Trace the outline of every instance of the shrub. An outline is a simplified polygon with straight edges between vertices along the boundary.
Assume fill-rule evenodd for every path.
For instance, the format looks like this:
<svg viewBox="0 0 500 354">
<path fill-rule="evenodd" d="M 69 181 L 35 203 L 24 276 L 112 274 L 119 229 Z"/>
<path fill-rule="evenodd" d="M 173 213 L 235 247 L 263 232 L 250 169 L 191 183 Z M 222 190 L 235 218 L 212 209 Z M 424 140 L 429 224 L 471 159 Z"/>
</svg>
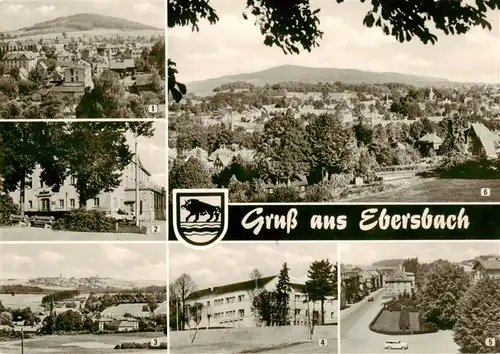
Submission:
<svg viewBox="0 0 500 354">
<path fill-rule="evenodd" d="M 304 202 L 329 202 L 335 199 L 333 195 L 332 190 L 328 185 L 324 183 L 314 185 L 306 187 L 306 192 L 304 198 Z"/>
<path fill-rule="evenodd" d="M 339 188 L 344 187 L 348 185 L 353 181 L 354 177 L 355 176 L 351 173 L 344 173 L 340 174 L 334 174 L 330 175 L 329 181 L 329 185 L 333 188 Z"/>
<path fill-rule="evenodd" d="M 57 220 L 53 225 L 53 229 L 58 230 L 62 230 L 82 232 L 114 232 L 116 220 L 106 216 L 105 212 L 101 211 L 79 209 L 65 213 L 63 217 Z"/>
<path fill-rule="evenodd" d="M 406 309 L 405 309 L 400 312 L 399 324 L 399 328 L 402 330 L 409 330 L 410 328 L 410 315 L 408 310 Z"/>
<path fill-rule="evenodd" d="M 0 225 L 5 225 L 10 223 L 10 215 L 13 214 L 17 214 L 19 213 L 19 209 L 12 199 L 9 195 L 0 195 Z"/>
<path fill-rule="evenodd" d="M 285 187 L 277 187 L 274 191 L 274 193 L 268 195 L 267 201 L 270 202 L 287 202 L 291 203 L 296 202 L 301 202 L 302 200 L 300 193 L 296 188 L 287 186 L 283 186 Z"/>
</svg>

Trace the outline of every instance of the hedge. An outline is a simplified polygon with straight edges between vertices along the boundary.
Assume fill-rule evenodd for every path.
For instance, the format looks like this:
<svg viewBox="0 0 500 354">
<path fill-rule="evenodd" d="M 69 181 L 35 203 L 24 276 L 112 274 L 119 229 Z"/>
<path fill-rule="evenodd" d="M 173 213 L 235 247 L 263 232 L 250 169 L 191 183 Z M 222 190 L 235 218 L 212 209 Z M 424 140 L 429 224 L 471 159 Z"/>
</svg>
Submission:
<svg viewBox="0 0 500 354">
<path fill-rule="evenodd" d="M 152 347 L 150 343 L 148 342 L 139 343 L 135 342 L 126 342 L 119 345 L 119 344 L 114 347 L 114 349 L 152 349 L 150 350 L 159 349 L 167 349 L 168 346 L 166 342 L 162 342 L 158 347 Z"/>
</svg>

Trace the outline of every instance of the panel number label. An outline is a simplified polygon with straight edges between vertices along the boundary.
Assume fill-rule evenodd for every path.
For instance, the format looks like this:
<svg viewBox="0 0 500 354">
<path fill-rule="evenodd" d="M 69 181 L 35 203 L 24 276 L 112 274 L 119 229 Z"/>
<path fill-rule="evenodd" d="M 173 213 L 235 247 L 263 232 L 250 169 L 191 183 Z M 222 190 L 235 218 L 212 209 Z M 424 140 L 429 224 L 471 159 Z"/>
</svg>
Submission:
<svg viewBox="0 0 500 354">
<path fill-rule="evenodd" d="M 496 343 L 496 339 L 492 337 L 488 337 L 490 338 L 486 338 L 485 342 L 486 346 L 491 347 L 495 347 Z"/>
<path fill-rule="evenodd" d="M 489 197 L 491 194 L 491 189 L 489 188 L 481 188 L 481 196 L 485 197 Z"/>
<path fill-rule="evenodd" d="M 161 229 L 159 225 L 154 225 L 150 228 L 152 229 L 152 233 L 156 234 L 160 233 Z"/>
<path fill-rule="evenodd" d="M 148 112 L 151 113 L 158 113 L 158 105 L 149 105 L 148 108 Z"/>
<path fill-rule="evenodd" d="M 158 338 L 153 338 L 150 343 L 151 347 L 159 347 L 160 345 L 160 339 Z"/>
<path fill-rule="evenodd" d="M 318 339 L 318 345 L 321 347 L 326 347 L 328 344 L 328 340 L 326 339 Z"/>
</svg>

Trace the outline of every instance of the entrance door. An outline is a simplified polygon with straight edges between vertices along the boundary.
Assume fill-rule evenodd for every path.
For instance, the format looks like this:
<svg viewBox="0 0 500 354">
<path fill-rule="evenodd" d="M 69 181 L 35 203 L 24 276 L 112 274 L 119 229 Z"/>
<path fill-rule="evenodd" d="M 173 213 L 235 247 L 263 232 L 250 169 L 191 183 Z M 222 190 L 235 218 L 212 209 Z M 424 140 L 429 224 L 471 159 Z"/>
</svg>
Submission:
<svg viewBox="0 0 500 354">
<path fill-rule="evenodd" d="M 41 201 L 41 207 L 42 211 L 50 211 L 50 199 L 48 198 L 42 198 Z"/>
</svg>

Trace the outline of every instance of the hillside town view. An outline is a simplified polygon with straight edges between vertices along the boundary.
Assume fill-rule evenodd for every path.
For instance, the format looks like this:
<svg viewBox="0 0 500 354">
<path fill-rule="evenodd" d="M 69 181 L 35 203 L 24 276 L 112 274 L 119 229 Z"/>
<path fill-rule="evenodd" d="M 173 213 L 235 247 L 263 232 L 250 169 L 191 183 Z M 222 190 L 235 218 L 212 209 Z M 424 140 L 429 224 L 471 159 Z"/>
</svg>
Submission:
<svg viewBox="0 0 500 354">
<path fill-rule="evenodd" d="M 498 353 L 500 349 L 500 322 L 497 315 L 500 310 L 500 242 L 416 243 L 404 243 L 392 242 L 388 243 L 347 243 L 339 245 L 341 252 L 341 294 L 340 298 L 341 348 L 342 353 L 381 353 L 396 350 L 413 353 Z"/>
<path fill-rule="evenodd" d="M 165 148 L 165 124 L 161 122 L 8 122 L 0 123 L 0 180 L 1 184 L 0 207 L 0 225 L 3 240 L 85 240 L 106 239 L 121 240 L 150 239 L 165 240 L 166 199 L 165 180 L 166 163 Z"/>
<path fill-rule="evenodd" d="M 135 349 L 167 349 L 167 311 L 165 246 L 138 244 L 132 246 L 92 244 L 81 245 L 55 244 L 4 245 L 2 247 L 2 278 L 0 282 L 0 352 L 7 354 L 24 352 L 33 353 L 75 353 L 91 352 L 104 353 L 125 352 Z"/>
<path fill-rule="evenodd" d="M 77 13 L 83 5 L 63 1 L 47 8 L 66 15 L 40 22 L 40 16 L 33 16 L 32 23 L 26 23 L 26 27 L 0 32 L 0 118 L 11 119 L 115 118 L 165 118 L 165 37 L 163 28 L 115 17 L 94 13 Z M 30 15 L 39 8 L 32 9 L 32 4 L 3 4 L 2 10 L 17 16 L 24 11 Z M 151 16 L 164 18 L 164 3 L 142 3 L 142 9 L 149 4 Z M 121 10 L 108 12 L 129 15 Z M 131 11 L 141 3 L 132 4 Z M 114 3 L 115 8 L 121 5 Z"/>
<path fill-rule="evenodd" d="M 169 111 L 169 160 L 170 188 L 228 188 L 232 202 L 325 202 L 344 201 L 367 202 L 475 202 L 500 200 L 498 167 L 500 140 L 500 88 L 496 78 L 498 53 L 492 50 L 498 46 L 496 12 L 462 7 L 458 11 L 479 11 L 488 25 L 481 29 L 473 26 L 461 36 L 438 36 L 443 32 L 435 32 L 433 41 L 407 23 L 403 14 L 400 22 L 385 15 L 397 11 L 388 4 L 375 5 L 358 2 L 310 4 L 312 15 L 301 13 L 307 23 L 316 23 L 318 32 L 301 33 L 285 20 L 272 26 L 261 8 L 243 16 L 256 16 L 262 34 L 252 21 L 240 20 L 240 4 L 213 3 L 213 10 L 219 17 L 211 26 L 192 32 L 182 25 L 182 14 L 176 14 L 169 32 L 169 53 L 172 69 L 171 80 L 185 84 L 170 90 Z M 424 16 L 432 10 L 420 8 L 407 16 Z M 281 24 L 289 32 L 291 44 L 281 38 Z M 449 54 L 460 59 L 448 65 L 440 59 Z M 201 60 L 212 69 L 208 72 L 196 64 Z M 453 28 L 444 33 L 463 33 Z M 276 11 L 294 11 L 277 6 Z M 377 6 L 387 8 L 381 15 Z"/>
<path fill-rule="evenodd" d="M 292 244 L 221 244 L 202 252 L 197 252 L 178 243 L 171 243 L 169 251 L 169 319 L 171 351 L 177 353 L 234 353 L 255 352 L 298 353 L 331 353 L 337 351 L 337 329 L 338 317 L 336 245 Z M 234 270 L 227 274 L 228 266 Z M 255 262 L 257 255 L 259 262 Z"/>
</svg>

